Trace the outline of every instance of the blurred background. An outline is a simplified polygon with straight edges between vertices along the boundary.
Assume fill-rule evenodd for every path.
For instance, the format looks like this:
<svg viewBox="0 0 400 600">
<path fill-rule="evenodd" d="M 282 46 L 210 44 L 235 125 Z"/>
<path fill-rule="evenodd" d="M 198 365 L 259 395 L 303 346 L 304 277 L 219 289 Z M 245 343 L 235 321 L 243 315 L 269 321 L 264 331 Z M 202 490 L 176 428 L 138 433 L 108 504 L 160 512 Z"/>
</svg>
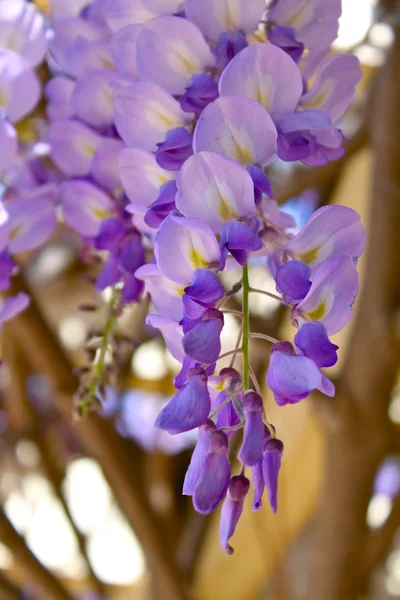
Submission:
<svg viewBox="0 0 400 600">
<path fill-rule="evenodd" d="M 330 202 L 349 206 L 359 211 L 368 232 L 369 247 L 360 264 L 362 287 L 353 322 L 334 341 L 340 345 L 340 358 L 334 373 L 339 395 L 333 400 L 313 398 L 279 411 L 265 389 L 267 410 L 285 445 L 277 516 L 267 506 L 255 514 L 248 502 L 234 538 L 235 555 L 226 558 L 219 546 L 219 514 L 207 518 L 194 513 L 190 499 L 181 496 L 181 486 L 195 440 L 193 433 L 171 436 L 152 427 L 157 413 L 171 395 L 177 366 L 154 331 L 143 324 L 148 305 L 131 308 L 120 317 L 120 363 L 113 387 L 106 388 L 100 413 L 83 420 L 72 418 L 71 399 L 79 384 L 71 369 L 84 365 L 91 351 L 90 342 L 104 323 L 103 311 L 82 312 L 77 305 L 94 303 L 93 287 L 88 283 L 93 269 L 79 261 L 79 238 L 61 224 L 47 247 L 23 257 L 23 270 L 34 299 L 32 307 L 5 327 L 1 340 L 3 359 L 0 386 L 0 600 L 20 598 L 67 600 L 177 599 L 168 582 L 179 576 L 186 581 L 187 597 L 202 600 L 343 600 L 400 598 L 400 386 L 396 386 L 399 354 L 400 264 L 400 116 L 400 45 L 394 33 L 400 26 L 400 3 L 369 0 L 343 0 L 343 14 L 334 52 L 354 52 L 362 62 L 363 74 L 354 103 L 340 124 L 348 138 L 345 158 L 310 171 L 297 165 L 275 164 L 271 174 L 279 203 L 302 225 L 316 207 Z M 251 315 L 254 329 L 284 339 L 292 338 L 289 314 L 265 296 L 254 298 Z M 253 262 L 250 275 L 253 287 L 274 290 L 263 263 Z M 223 332 L 223 352 L 234 345 L 240 328 L 234 316 L 228 314 Z M 267 365 L 266 347 L 254 341 L 252 362 L 261 382 Z M 228 273 L 226 285 L 239 279 L 235 273 Z M 37 4 L 46 11 L 49 2 L 38 0 Z M 134 352 L 130 343 L 124 336 L 134 337 Z M 321 593 L 313 593 L 313 579 Z"/>
</svg>

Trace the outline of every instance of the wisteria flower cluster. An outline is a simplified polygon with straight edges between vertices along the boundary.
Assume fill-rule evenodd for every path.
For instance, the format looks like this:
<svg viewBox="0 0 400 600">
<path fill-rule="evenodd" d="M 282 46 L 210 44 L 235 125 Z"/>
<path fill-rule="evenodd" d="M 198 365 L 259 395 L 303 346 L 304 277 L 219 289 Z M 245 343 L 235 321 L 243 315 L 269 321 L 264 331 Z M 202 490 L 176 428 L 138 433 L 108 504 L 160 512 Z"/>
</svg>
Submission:
<svg viewBox="0 0 400 600">
<path fill-rule="evenodd" d="M 198 439 L 184 482 L 183 493 L 192 497 L 195 510 L 208 515 L 222 502 L 221 545 L 228 554 L 234 551 L 229 545 L 250 487 L 249 470 L 254 484 L 253 510 L 261 508 L 265 489 L 272 509 L 277 511 L 277 489 L 283 444 L 265 413 L 261 389 L 249 361 L 249 343 L 252 337 L 263 337 L 272 344 L 266 382 L 279 406 L 300 402 L 314 390 L 333 397 L 335 387 L 322 370 L 337 363 L 337 347 L 329 338 L 349 322 L 358 288 L 357 261 L 365 245 L 365 233 L 357 212 L 343 206 L 320 207 L 296 235 L 292 235 L 293 219 L 278 208 L 267 172 L 273 161 L 300 162 L 312 168 L 342 157 L 344 137 L 337 123 L 350 104 L 362 71 L 353 55 L 329 55 L 330 46 L 337 34 L 341 0 L 274 0 L 267 6 L 264 0 L 84 0 L 54 1 L 49 42 L 49 67 L 52 75 L 45 88 L 48 126 L 44 127 L 39 145 L 18 144 L 12 124 L 24 117 L 38 102 L 41 88 L 33 69 L 45 56 L 43 21 L 31 5 L 21 0 L 21 16 L 15 16 L 10 30 L 0 21 L 0 44 L 12 40 L 12 28 L 22 18 L 17 50 L 2 50 L 1 100 L 3 112 L 1 165 L 7 187 L 0 225 L 4 279 L 10 276 L 14 267 L 9 253 L 30 249 L 47 241 L 55 226 L 55 206 L 60 205 L 63 220 L 82 237 L 82 257 L 98 252 L 107 257 L 94 285 L 99 292 L 111 287 L 110 316 L 105 329 L 101 351 L 80 393 L 85 406 L 97 395 L 115 315 L 125 305 L 149 295 L 156 312 L 147 316 L 147 324 L 159 329 L 172 356 L 182 364 L 175 381 L 177 391 L 158 416 L 155 426 L 174 434 L 198 428 Z M 254 257 L 262 260 L 276 282 L 276 300 L 288 306 L 296 332 L 293 341 L 282 341 L 250 331 L 249 314 L 253 290 L 249 280 L 249 264 Z M 242 298 L 241 328 L 236 347 L 221 355 L 221 341 L 226 303 L 239 292 Z M 236 266 L 243 271 L 233 288 L 225 290 L 220 274 Z M 238 433 L 243 436 L 234 462 L 230 453 Z M 218 370 L 218 361 L 228 355 L 232 358 L 230 367 Z M 241 355 L 242 369 L 233 368 Z"/>
</svg>

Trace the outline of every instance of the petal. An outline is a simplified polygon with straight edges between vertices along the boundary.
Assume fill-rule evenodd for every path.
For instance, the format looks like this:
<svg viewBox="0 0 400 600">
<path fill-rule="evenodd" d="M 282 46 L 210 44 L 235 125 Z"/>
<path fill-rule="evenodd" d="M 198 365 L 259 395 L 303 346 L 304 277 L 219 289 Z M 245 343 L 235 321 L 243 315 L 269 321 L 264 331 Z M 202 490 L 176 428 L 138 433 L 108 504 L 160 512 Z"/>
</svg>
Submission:
<svg viewBox="0 0 400 600">
<path fill-rule="evenodd" d="M 73 120 L 66 120 L 64 121 L 56 121 L 50 127 L 47 135 L 51 148 L 51 155 L 58 168 L 68 177 L 75 177 L 84 176 L 89 173 L 94 155 L 103 138 L 83 124 Z"/>
<path fill-rule="evenodd" d="M 18 138 L 15 128 L 4 118 L 0 117 L 0 173 L 11 166 L 16 158 L 18 147 Z"/>
<path fill-rule="evenodd" d="M 251 391 L 244 393 L 243 400 L 243 409 L 245 417 L 245 426 L 243 443 L 240 449 L 238 456 L 239 460 L 244 464 L 248 466 L 254 466 L 260 459 L 262 454 L 264 442 L 263 404 L 262 399 L 257 393 Z"/>
<path fill-rule="evenodd" d="M 200 112 L 211 102 L 218 98 L 219 94 L 217 84 L 214 78 L 208 73 L 198 73 L 191 78 L 188 86 L 186 87 L 185 92 L 180 101 L 181 106 L 185 112 Z"/>
<path fill-rule="evenodd" d="M 166 431 L 173 434 L 191 430 L 202 425 L 206 420 L 209 414 L 211 406 L 210 398 L 207 386 L 207 379 L 205 375 L 198 375 L 191 378 L 172 398 L 159 414 L 156 421 L 155 426 Z"/>
<path fill-rule="evenodd" d="M 177 207 L 184 216 L 197 218 L 205 222 L 217 233 L 221 232 L 224 223 L 231 220 L 238 220 L 243 217 L 253 217 L 257 212 L 254 200 L 253 182 L 247 171 L 233 161 L 212 152 L 199 152 L 188 159 L 180 170 L 177 182 L 179 192 L 176 199 Z"/>
<path fill-rule="evenodd" d="M 177 100 L 161 87 L 149 82 L 135 82 L 116 95 L 114 107 L 115 124 L 119 134 L 128 146 L 137 147 L 151 151 L 157 151 L 157 144 L 163 141 L 167 132 L 171 129 L 179 127 L 184 127 L 191 122 L 191 114 L 183 112 Z"/>
<path fill-rule="evenodd" d="M 256 29 L 266 8 L 265 4 L 265 0 L 254 0 L 250 3 L 245 0 L 185 0 L 185 11 L 186 17 L 195 23 L 201 30 L 206 37 L 212 41 L 217 41 L 221 33 L 230 30 L 240 30 L 246 33 L 250 33 Z"/>
<path fill-rule="evenodd" d="M 82 38 L 78 38 L 71 47 L 67 49 L 64 60 L 64 68 L 67 73 L 77 78 L 89 75 L 91 70 L 100 70 L 104 69 L 109 70 L 114 70 L 114 64 L 109 41 L 100 40 L 98 41 L 90 41 Z"/>
<path fill-rule="evenodd" d="M 52 234 L 57 224 L 55 208 L 55 201 L 57 197 L 57 187 L 53 184 L 46 184 L 39 187 L 31 194 L 27 197 L 14 199 L 7 204 L 7 211 L 9 215 L 9 224 L 11 229 L 10 240 L 8 246 L 10 252 L 15 253 L 27 251 L 42 245 Z"/>
<path fill-rule="evenodd" d="M 281 466 L 281 459 L 283 451 L 283 444 L 280 440 L 272 439 L 266 443 L 265 451 L 262 462 L 262 466 L 263 476 L 269 499 L 270 505 L 275 514 L 277 511 L 277 499 L 278 479 Z"/>
<path fill-rule="evenodd" d="M 211 432 L 215 430 L 216 426 L 211 420 L 207 420 L 204 424 L 199 427 L 197 443 L 192 454 L 190 463 L 185 475 L 182 491 L 183 495 L 187 495 L 192 496 L 201 477 L 204 468 L 204 464 L 207 456 L 207 452 L 209 448 L 209 439 Z"/>
<path fill-rule="evenodd" d="M 116 69 L 121 76 L 130 80 L 138 80 L 139 76 L 137 71 L 136 60 L 136 51 L 137 39 L 143 26 L 136 24 L 132 24 L 123 28 L 114 35 L 111 39 L 111 51 L 115 66 Z"/>
<path fill-rule="evenodd" d="M 286 303 L 294 302 L 298 302 L 306 296 L 311 286 L 310 276 L 312 271 L 308 265 L 300 261 L 293 260 L 286 263 L 278 269 L 275 278 L 277 291 L 283 295 Z"/>
<path fill-rule="evenodd" d="M 118 158 L 120 178 L 125 191 L 130 201 L 135 205 L 147 207 L 157 200 L 162 185 L 174 179 L 176 174 L 162 169 L 157 163 L 153 154 L 145 151 L 133 148 L 131 149 L 126 148 L 121 151 Z"/>
<path fill-rule="evenodd" d="M 309 321 L 319 321 L 323 323 L 329 336 L 341 330 L 349 321 L 353 313 L 353 304 L 359 288 L 357 269 L 351 259 L 345 256 L 339 256 L 327 260 L 319 266 L 313 278 L 312 285 L 308 294 L 297 306 L 297 310 L 299 317 L 298 322 Z"/>
<path fill-rule="evenodd" d="M 219 83 L 220 96 L 235 95 L 243 95 L 262 104 L 268 111 L 274 119 L 278 119 L 287 113 L 293 112 L 296 108 L 303 91 L 303 84 L 301 72 L 290 56 L 283 50 L 272 44 L 258 43 L 250 46 L 241 51 L 229 64 L 224 70 Z"/>
<path fill-rule="evenodd" d="M 12 123 L 17 122 L 30 113 L 35 107 L 40 99 L 41 91 L 41 86 L 38 78 L 35 72 L 27 61 L 12 50 L 0 49 L 0 110 Z"/>
<path fill-rule="evenodd" d="M 186 284 L 190 281 L 195 270 L 199 268 L 208 268 L 219 263 L 220 250 L 214 234 L 206 224 L 198 220 L 174 215 L 170 215 L 163 221 L 156 235 L 155 254 L 158 266 L 164 275 L 172 280 Z"/>
<path fill-rule="evenodd" d="M 214 65 L 215 58 L 199 29 L 188 20 L 171 16 L 163 16 L 149 21 L 145 24 L 137 40 L 136 53 L 136 60 L 138 73 L 142 80 L 149 81 L 160 85 L 170 93 L 176 95 L 183 94 L 190 78 L 197 73 L 205 71 Z"/>
<path fill-rule="evenodd" d="M 316 365 L 320 368 L 333 366 L 337 361 L 337 352 L 338 346 L 330 342 L 325 328 L 323 324 L 318 322 L 311 322 L 303 324 L 294 338 L 295 345 L 302 355 L 306 356 L 315 362 Z"/>
<path fill-rule="evenodd" d="M 248 98 L 236 96 L 226 96 L 217 100 L 206 107 L 200 117 L 195 129 L 193 147 L 195 152 L 205 150 L 224 155 L 244 165 L 253 164 L 264 166 L 271 162 L 274 158 L 276 153 L 277 134 L 275 126 L 268 112 L 258 103 Z"/>
<path fill-rule="evenodd" d="M 356 86 L 362 75 L 359 61 L 356 56 L 349 54 L 343 54 L 326 58 L 319 66 L 316 73 L 315 81 L 310 91 L 303 96 L 301 100 L 302 107 L 306 109 L 313 109 L 317 108 L 323 110 L 329 114 L 334 122 L 339 119 L 352 102 Z"/>
<path fill-rule="evenodd" d="M 31 66 L 36 66 L 41 63 L 45 55 L 47 49 L 47 45 L 44 28 L 44 18 L 35 5 L 22 0 L 11 2 L 13 3 L 0 2 L 0 20 L 1 24 L 0 43 L 1 47 L 12 49 L 28 61 Z"/>
<path fill-rule="evenodd" d="M 209 305 L 224 297 L 224 289 L 217 276 L 210 271 L 203 269 L 197 269 L 194 274 L 191 285 L 185 288 L 185 293 L 193 299 L 205 304 Z"/>
<path fill-rule="evenodd" d="M 202 364 L 211 364 L 217 359 L 221 351 L 221 344 L 220 337 L 224 322 L 222 314 L 220 318 L 215 318 L 205 319 L 196 325 L 189 331 L 185 335 L 182 342 L 184 351 L 187 357 Z"/>
<path fill-rule="evenodd" d="M 133 24 L 139 24 L 144 23 L 157 15 L 143 0 L 111 0 L 106 11 L 108 25 L 113 33 L 116 33 L 126 26 Z"/>
<path fill-rule="evenodd" d="M 165 140 L 157 145 L 156 161 L 162 168 L 173 171 L 178 171 L 186 160 L 188 158 L 193 154 L 192 147 L 192 136 L 184 127 L 181 127 L 172 129 L 167 132 Z"/>
<path fill-rule="evenodd" d="M 286 244 L 286 250 L 300 260 L 308 264 L 313 270 L 325 260 L 336 255 L 348 256 L 354 260 L 360 256 L 364 249 L 366 237 L 364 228 L 360 221 L 360 217 L 356 211 L 344 206 L 327 206 L 316 210 L 299 233 Z"/>
<path fill-rule="evenodd" d="M 73 109 L 71 105 L 71 99 L 75 84 L 73 80 L 64 76 L 55 76 L 45 85 L 45 93 L 47 100 L 47 115 L 51 121 L 68 119 L 73 116 Z"/>
<path fill-rule="evenodd" d="M 272 351 L 270 357 L 270 361 L 267 376 L 267 384 L 274 394 L 275 399 L 278 405 L 284 405 L 290 403 L 296 403 L 308 396 L 309 392 L 320 387 L 321 381 L 321 374 L 318 368 L 313 361 L 304 356 L 291 356 L 283 352 L 277 351 Z"/>
<path fill-rule="evenodd" d="M 157 312 L 166 317 L 179 321 L 181 320 L 183 315 L 182 294 L 182 286 L 164 277 L 155 263 L 141 266 L 134 275 L 139 279 L 145 282 L 145 289 L 150 295 Z"/>
<path fill-rule="evenodd" d="M 220 541 L 222 549 L 229 555 L 233 554 L 234 550 L 228 543 L 235 531 L 238 522 L 243 510 L 244 501 L 250 486 L 250 481 L 242 475 L 231 477 L 228 489 L 227 497 L 222 508 L 220 522 Z"/>
<path fill-rule="evenodd" d="M 94 237 L 99 233 L 101 222 L 111 216 L 114 209 L 115 205 L 111 198 L 90 182 L 81 180 L 71 180 L 63 183 L 60 187 L 60 202 L 62 207 L 64 220 L 71 227 L 83 236 Z"/>
<path fill-rule="evenodd" d="M 84 77 L 78 79 L 71 97 L 71 105 L 77 117 L 95 128 L 104 128 L 110 126 L 113 121 L 113 104 L 115 92 L 110 84 L 116 77 L 114 72 L 105 70 L 90 72 Z"/>
<path fill-rule="evenodd" d="M 252 476 L 254 488 L 254 494 L 252 507 L 254 511 L 258 510 L 262 508 L 262 497 L 264 490 L 265 486 L 263 474 L 262 469 L 262 457 L 252 468 Z"/>
<path fill-rule="evenodd" d="M 259 250 L 262 246 L 262 242 L 253 229 L 241 222 L 231 221 L 226 224 L 222 230 L 220 244 L 222 250 L 222 254 L 219 269 L 222 270 L 225 264 L 225 259 L 227 251 L 229 251 L 238 263 L 243 266 L 247 262 L 248 256 L 248 252 Z"/>
<path fill-rule="evenodd" d="M 119 171 L 118 158 L 124 146 L 123 142 L 121 140 L 112 138 L 103 138 L 103 140 L 97 148 L 94 155 L 91 167 L 91 173 L 98 184 L 107 189 L 113 191 L 121 190 L 121 183 L 119 175 Z"/>
<path fill-rule="evenodd" d="M 171 212 L 176 210 L 175 199 L 177 190 L 176 183 L 173 179 L 172 181 L 167 182 L 161 186 L 159 195 L 155 201 L 150 205 L 145 215 L 145 222 L 152 227 L 158 228 L 163 221 Z"/>
<path fill-rule="evenodd" d="M 193 496 L 193 503 L 196 510 L 202 514 L 208 514 L 212 512 L 224 498 L 228 488 L 230 476 L 230 466 L 228 456 L 228 438 L 222 431 L 216 430 L 211 433 L 210 438 L 210 450 L 206 458 L 203 469 L 203 473 Z"/>
<path fill-rule="evenodd" d="M 146 317 L 146 324 L 159 329 L 163 336 L 168 349 L 172 356 L 177 360 L 182 363 L 184 359 L 184 355 L 182 345 L 182 340 L 183 336 L 182 329 L 179 323 L 170 318 L 155 314 L 151 314 Z"/>
</svg>

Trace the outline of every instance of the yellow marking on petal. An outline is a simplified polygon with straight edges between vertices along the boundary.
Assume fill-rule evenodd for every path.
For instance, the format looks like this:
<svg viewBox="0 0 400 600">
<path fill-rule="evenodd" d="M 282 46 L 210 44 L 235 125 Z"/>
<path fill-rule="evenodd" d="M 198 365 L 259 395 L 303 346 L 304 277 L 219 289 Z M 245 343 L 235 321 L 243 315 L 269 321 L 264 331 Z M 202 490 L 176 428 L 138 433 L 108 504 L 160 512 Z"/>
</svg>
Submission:
<svg viewBox="0 0 400 600">
<path fill-rule="evenodd" d="M 157 175 L 157 179 L 160 185 L 160 186 L 169 181 L 174 178 L 164 173 L 160 173 Z"/>
<path fill-rule="evenodd" d="M 182 297 L 183 296 L 185 292 L 185 288 L 186 286 L 178 288 L 176 288 L 176 291 L 178 295 L 178 296 Z"/>
<path fill-rule="evenodd" d="M 189 256 L 191 262 L 195 269 L 196 268 L 204 268 L 208 266 L 209 264 L 207 260 L 203 258 L 199 252 L 193 247 L 192 251 Z"/>
<path fill-rule="evenodd" d="M 83 146 L 83 150 L 85 154 L 86 154 L 90 157 L 93 157 L 96 151 L 96 147 L 90 144 L 86 144 L 86 142 Z"/>
<path fill-rule="evenodd" d="M 238 162 L 243 165 L 251 164 L 252 162 L 252 156 L 251 156 L 249 151 L 235 140 L 234 139 L 235 143 L 235 152 L 234 150 L 235 157 Z"/>
<path fill-rule="evenodd" d="M 297 255 L 298 260 L 299 260 L 307 264 L 309 264 L 316 260 L 318 256 L 320 248 L 316 247 L 308 251 Z"/>
<path fill-rule="evenodd" d="M 110 211 L 104 209 L 96 208 L 95 208 L 93 212 L 94 216 L 98 219 L 101 220 L 106 218 L 111 214 Z"/>
<path fill-rule="evenodd" d="M 236 214 L 235 213 L 226 201 L 221 197 L 219 207 L 219 213 L 221 217 L 224 221 L 228 221 L 236 218 Z"/>
<path fill-rule="evenodd" d="M 179 60 L 181 64 L 181 66 L 184 72 L 189 76 L 193 75 L 194 74 L 198 71 L 196 64 L 191 60 L 187 57 L 181 54 L 179 54 Z"/>
<path fill-rule="evenodd" d="M 313 321 L 321 321 L 324 316 L 325 316 L 326 312 L 326 304 L 323 300 L 320 305 L 316 307 L 313 311 L 306 313 L 307 318 Z"/>
</svg>

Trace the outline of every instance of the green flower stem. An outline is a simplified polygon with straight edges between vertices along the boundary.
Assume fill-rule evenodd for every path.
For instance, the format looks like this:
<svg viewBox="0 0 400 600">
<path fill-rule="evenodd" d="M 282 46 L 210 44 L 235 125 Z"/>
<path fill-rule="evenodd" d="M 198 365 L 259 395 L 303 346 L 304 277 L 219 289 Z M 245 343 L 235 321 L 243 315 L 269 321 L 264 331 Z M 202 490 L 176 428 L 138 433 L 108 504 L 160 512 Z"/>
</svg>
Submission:
<svg viewBox="0 0 400 600">
<path fill-rule="evenodd" d="M 120 291 L 117 287 L 113 287 L 110 299 L 107 305 L 107 319 L 104 328 L 101 343 L 96 354 L 96 357 L 92 367 L 91 379 L 87 384 L 86 392 L 82 398 L 79 407 L 79 412 L 80 416 L 85 416 L 88 410 L 96 399 L 98 385 L 102 382 L 105 374 L 107 352 L 110 346 L 117 320 L 116 312 L 120 299 Z"/>
<path fill-rule="evenodd" d="M 250 289 L 248 273 L 248 265 L 246 264 L 243 268 L 243 275 L 242 280 L 243 288 L 243 298 L 242 302 L 243 320 L 242 355 L 243 353 L 243 387 L 246 392 L 249 388 L 249 293 Z"/>
</svg>

